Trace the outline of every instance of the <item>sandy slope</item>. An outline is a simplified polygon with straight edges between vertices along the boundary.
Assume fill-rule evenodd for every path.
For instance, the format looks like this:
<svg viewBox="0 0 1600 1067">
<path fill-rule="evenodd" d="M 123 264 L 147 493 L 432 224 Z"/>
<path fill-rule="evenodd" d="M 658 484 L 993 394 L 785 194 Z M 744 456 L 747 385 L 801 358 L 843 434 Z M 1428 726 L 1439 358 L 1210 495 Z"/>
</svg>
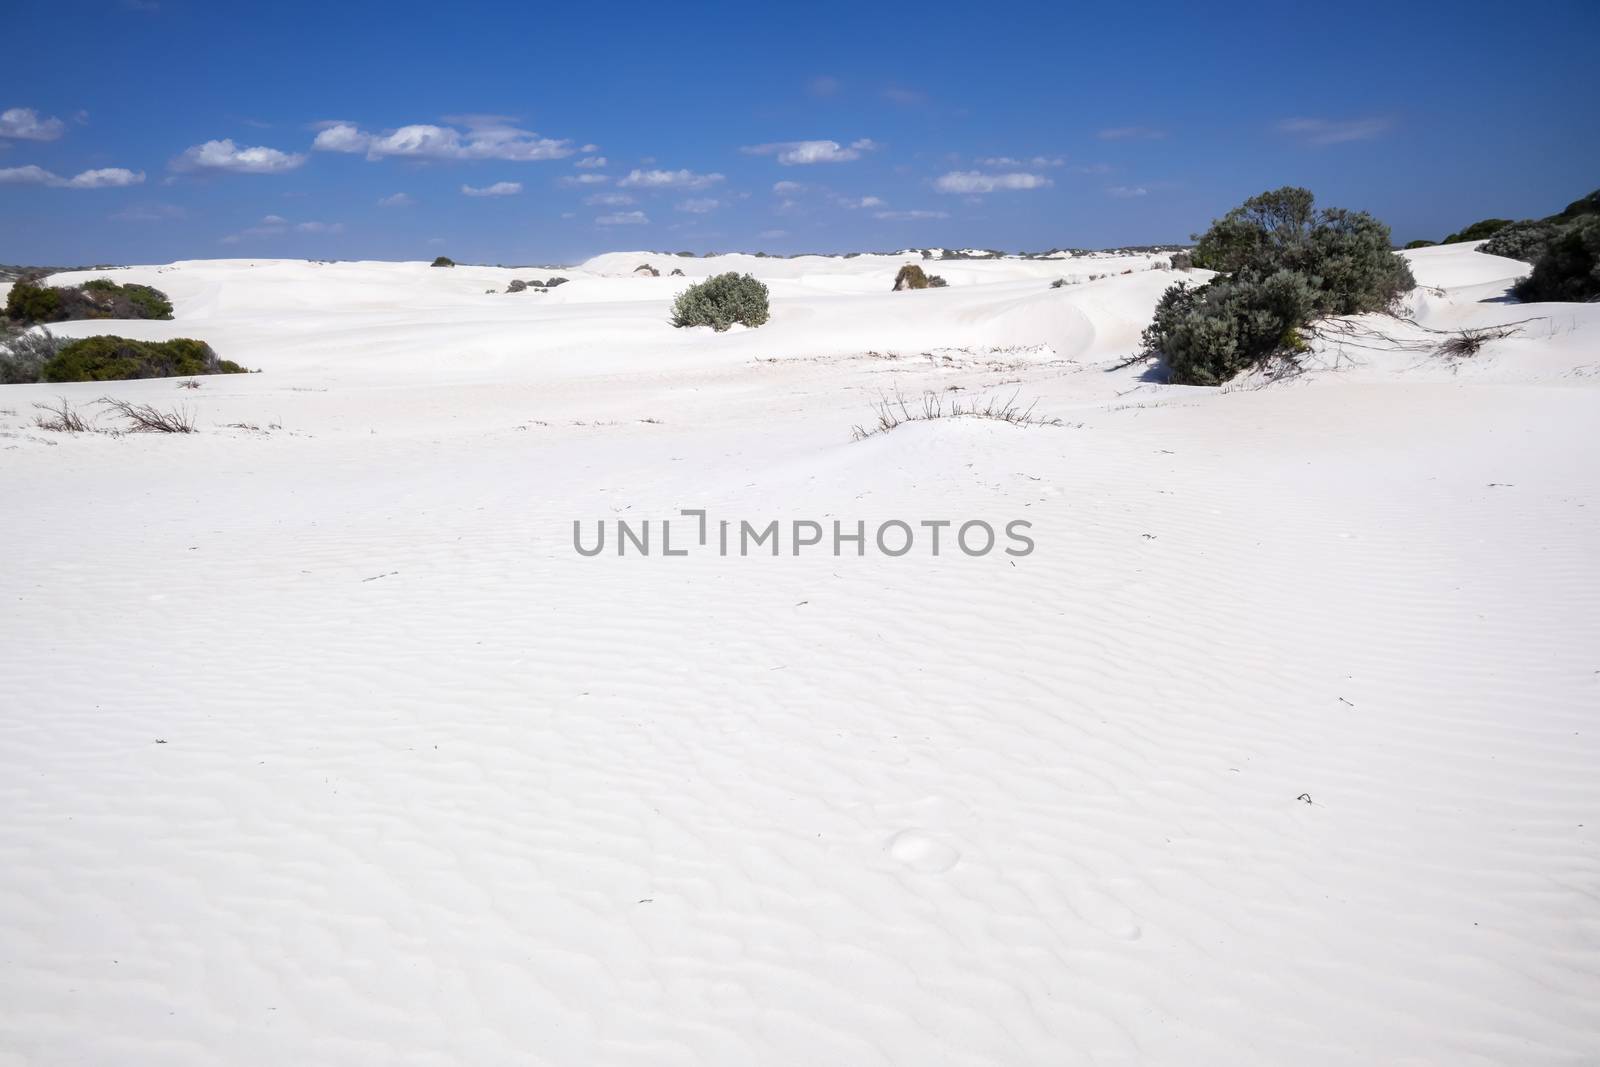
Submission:
<svg viewBox="0 0 1600 1067">
<path fill-rule="evenodd" d="M 29 428 L 32 401 L 107 393 L 96 385 L 0 389 L 0 481 L 8 497 L 0 707 L 0 1064 L 243 1064 L 1580 1064 L 1600 1060 L 1600 583 L 1600 307 L 1492 303 L 1522 266 L 1459 247 L 1415 252 L 1414 328 L 1372 323 L 1403 343 L 1325 348 L 1298 379 L 1209 391 L 1155 385 L 1109 366 L 1128 352 L 1171 272 L 1146 270 L 1049 290 L 1106 268 L 1073 261 L 939 264 L 949 290 L 884 293 L 899 260 L 684 260 L 686 273 L 753 268 L 773 286 L 774 320 L 760 331 L 671 331 L 663 315 L 681 280 L 626 277 L 643 253 L 597 258 L 551 294 L 484 293 L 550 271 L 237 261 L 121 270 L 174 296 L 176 322 L 126 324 L 138 336 L 198 335 L 262 373 L 179 392 L 168 382 L 118 383 L 116 396 L 195 406 L 204 432 L 190 437 L 59 437 Z M 572 520 L 667 518 L 689 506 L 735 520 L 1030 519 L 1032 556 L 578 558 Z M 1018 394 L 1066 425 L 1025 429 L 974 421 L 912 425 L 857 443 L 849 433 L 883 392 L 955 388 L 967 396 Z M 1446 361 L 1405 344 L 1423 331 L 1536 318 L 1469 361 Z"/>
</svg>

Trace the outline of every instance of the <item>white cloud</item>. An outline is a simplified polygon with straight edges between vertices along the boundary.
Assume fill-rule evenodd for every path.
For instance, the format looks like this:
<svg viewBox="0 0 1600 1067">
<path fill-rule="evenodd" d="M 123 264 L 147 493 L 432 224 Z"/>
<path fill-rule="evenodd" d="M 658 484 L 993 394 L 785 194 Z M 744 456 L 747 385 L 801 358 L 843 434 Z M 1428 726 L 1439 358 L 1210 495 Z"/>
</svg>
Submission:
<svg viewBox="0 0 1600 1067">
<path fill-rule="evenodd" d="M 773 185 L 772 190 L 774 193 L 782 196 L 788 196 L 803 191 L 804 187 L 802 184 L 791 181 L 779 181 Z"/>
<path fill-rule="evenodd" d="M 854 209 L 878 208 L 886 206 L 886 201 L 876 196 L 865 196 L 858 199 L 842 198 L 838 201 L 842 205 Z"/>
<path fill-rule="evenodd" d="M 504 116 L 454 116 L 465 129 L 429 124 L 412 124 L 381 134 L 364 131 L 350 122 L 325 123 L 311 146 L 316 150 L 349 153 L 364 153 L 370 162 L 392 157 L 405 158 L 514 161 L 521 162 L 565 158 L 577 151 L 568 140 L 546 138 L 514 126 Z"/>
<path fill-rule="evenodd" d="M 874 218 L 882 220 L 897 221 L 908 221 L 942 219 L 949 218 L 948 213 L 942 211 L 920 210 L 907 210 L 903 211 L 883 211 L 874 213 Z"/>
<path fill-rule="evenodd" d="M 520 194 L 523 190 L 522 183 L 502 181 L 483 187 L 475 187 L 463 184 L 460 191 L 465 195 L 471 197 L 500 197 Z"/>
<path fill-rule="evenodd" d="M 297 233 L 341 233 L 344 228 L 342 223 L 326 223 L 318 221 L 308 221 L 295 224 L 294 228 Z"/>
<path fill-rule="evenodd" d="M 561 184 L 569 186 L 577 186 L 601 184 L 607 183 L 610 179 L 607 175 L 594 173 L 585 173 L 566 176 L 561 179 Z"/>
<path fill-rule="evenodd" d="M 652 170 L 646 171 L 635 169 L 617 184 L 624 187 L 702 189 L 723 181 L 725 176 L 719 173 L 699 174 L 683 169 L 674 171 L 660 170 Z"/>
<path fill-rule="evenodd" d="M 282 173 L 298 168 L 308 160 L 304 154 L 287 153 L 268 147 L 237 147 L 231 139 L 211 141 L 189 148 L 169 164 L 174 171 L 213 171 L 260 174 Z"/>
<path fill-rule="evenodd" d="M 0 169 L 0 184 L 34 184 L 57 188 L 86 189 L 121 187 L 143 183 L 145 179 L 144 173 L 121 168 L 107 168 L 84 171 L 71 178 L 64 178 L 35 165 L 28 165 L 20 167 Z"/>
<path fill-rule="evenodd" d="M 692 198 L 676 204 L 676 209 L 681 212 L 696 214 L 705 214 L 715 210 L 721 203 L 715 198 Z"/>
<path fill-rule="evenodd" d="M 1326 145 L 1373 139 L 1389 131 L 1393 125 L 1391 120 L 1379 117 L 1362 119 L 1336 120 L 1313 118 L 1295 118 L 1283 120 L 1275 125 L 1278 132 L 1295 137 L 1310 145 Z"/>
<path fill-rule="evenodd" d="M 1107 194 L 1113 197 L 1127 199 L 1148 196 L 1148 188 L 1141 186 L 1119 186 L 1111 186 L 1106 189 Z"/>
<path fill-rule="evenodd" d="M 774 155 L 781 165 L 801 165 L 845 162 L 859 159 L 863 152 L 874 150 L 878 146 L 869 139 L 863 138 L 852 142 L 847 148 L 832 140 L 815 140 L 780 142 L 742 147 L 741 151 L 746 154 L 757 155 Z"/>
<path fill-rule="evenodd" d="M 600 216 L 595 219 L 596 224 L 607 226 L 647 224 L 649 220 L 645 213 L 641 211 L 630 211 Z"/>
<path fill-rule="evenodd" d="M 41 119 L 34 109 L 17 107 L 0 112 L 0 137 L 29 140 L 48 141 L 57 139 L 63 135 L 66 125 L 59 119 L 54 117 Z"/>
<path fill-rule="evenodd" d="M 417 201 L 405 192 L 399 192 L 382 198 L 377 201 L 378 206 L 385 207 L 405 207 L 414 205 Z"/>
<path fill-rule="evenodd" d="M 608 161 L 606 157 L 602 156 L 589 156 L 578 160 L 574 163 L 574 167 L 589 169 L 603 168 L 608 165 Z"/>
<path fill-rule="evenodd" d="M 586 206 L 608 206 L 613 207 L 630 205 L 636 202 L 634 197 L 621 193 L 601 193 L 586 197 L 583 202 Z"/>
<path fill-rule="evenodd" d="M 1140 126 L 1128 126 L 1124 127 L 1109 128 L 1098 131 L 1097 138 L 1104 140 L 1148 140 L 1164 138 L 1167 133 L 1163 130 Z"/>
<path fill-rule="evenodd" d="M 990 174 L 973 171 L 952 171 L 935 180 L 934 185 L 938 191 L 946 193 L 988 193 L 1005 190 L 1026 190 L 1047 187 L 1054 184 L 1052 180 L 1044 176 L 1021 172 Z"/>
</svg>

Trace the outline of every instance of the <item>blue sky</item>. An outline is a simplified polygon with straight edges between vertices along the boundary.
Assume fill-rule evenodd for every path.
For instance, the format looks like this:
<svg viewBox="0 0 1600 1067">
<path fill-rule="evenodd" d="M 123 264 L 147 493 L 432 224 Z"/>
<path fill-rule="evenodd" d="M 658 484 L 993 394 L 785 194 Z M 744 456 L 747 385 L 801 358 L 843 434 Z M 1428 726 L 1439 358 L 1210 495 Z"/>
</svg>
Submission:
<svg viewBox="0 0 1600 1067">
<path fill-rule="evenodd" d="M 219 3 L 214 0 L 8 0 L 6 66 L 0 73 L 0 263 L 154 262 L 201 257 L 432 258 L 511 264 L 569 262 L 609 249 L 839 251 L 934 245 L 1035 249 L 1179 241 L 1248 195 L 1289 182 L 1313 188 L 1321 203 L 1369 210 L 1391 224 L 1398 240 L 1438 236 L 1483 216 L 1543 216 L 1600 184 L 1600 95 L 1594 84 L 1600 3 L 1164 4 L 797 4 Z"/>
</svg>

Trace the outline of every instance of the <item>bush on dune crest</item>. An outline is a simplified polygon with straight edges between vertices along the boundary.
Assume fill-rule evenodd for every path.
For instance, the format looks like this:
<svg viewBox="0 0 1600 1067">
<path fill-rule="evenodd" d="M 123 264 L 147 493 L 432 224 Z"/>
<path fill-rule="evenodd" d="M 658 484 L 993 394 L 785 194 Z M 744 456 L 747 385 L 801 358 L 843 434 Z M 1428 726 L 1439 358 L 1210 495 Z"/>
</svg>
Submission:
<svg viewBox="0 0 1600 1067">
<path fill-rule="evenodd" d="M 1586 302 L 1600 298 L 1600 274 L 1596 262 L 1596 245 L 1600 240 L 1600 189 L 1568 205 L 1561 213 L 1536 220 L 1526 220 L 1506 226 L 1479 247 L 1478 251 L 1531 263 L 1534 271 L 1513 286 L 1513 293 L 1523 302 L 1544 301 Z"/>
<path fill-rule="evenodd" d="M 767 322 L 770 314 L 768 289 L 764 284 L 747 274 L 728 272 L 692 285 L 677 296 L 672 309 L 671 322 L 675 328 L 708 325 L 720 333 L 736 323 L 751 327 L 758 327 Z"/>
<path fill-rule="evenodd" d="M 46 286 L 30 280 L 18 280 L 7 295 L 6 314 L 13 321 L 27 325 L 54 322 L 93 319 L 149 319 L 170 320 L 173 316 L 173 308 L 166 294 L 152 287 L 138 284 L 120 284 L 104 279 L 95 279 L 76 286 L 60 287 Z"/>
<path fill-rule="evenodd" d="M 1194 264 L 1224 275 L 1194 288 L 1182 281 L 1166 290 L 1142 338 L 1147 355 L 1164 355 L 1171 381 L 1181 384 L 1218 385 L 1275 355 L 1289 355 L 1304 348 L 1300 330 L 1318 317 L 1388 310 L 1415 282 L 1406 261 L 1392 251 L 1389 228 L 1366 213 L 1334 208 L 1315 211 L 1312 193 L 1302 188 L 1287 187 L 1255 196 L 1217 221 L 1197 241 Z"/>
</svg>

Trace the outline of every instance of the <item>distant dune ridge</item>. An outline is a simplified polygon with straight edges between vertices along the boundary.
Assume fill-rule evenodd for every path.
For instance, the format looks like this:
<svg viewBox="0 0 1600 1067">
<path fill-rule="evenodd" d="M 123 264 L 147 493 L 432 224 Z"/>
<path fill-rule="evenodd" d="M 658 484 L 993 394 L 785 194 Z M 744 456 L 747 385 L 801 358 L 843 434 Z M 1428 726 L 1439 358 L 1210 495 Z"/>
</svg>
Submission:
<svg viewBox="0 0 1600 1067">
<path fill-rule="evenodd" d="M 279 1066 L 286 1063 L 815 1064 L 1571 1064 L 1600 1060 L 1600 957 L 1595 950 L 1600 680 L 1600 304 L 1514 304 L 1505 293 L 1529 266 L 1462 243 L 1404 252 L 1417 281 L 1397 319 L 1366 315 L 1313 335 L 1293 372 L 1250 372 L 1220 388 L 1174 387 L 1136 353 L 1158 298 L 1178 278 L 1169 252 L 981 258 L 602 255 L 573 268 L 221 259 L 54 275 L 152 285 L 172 299 L 173 320 L 62 322 L 61 337 L 197 338 L 256 374 L 0 387 L 0 476 L 7 490 L 0 682 L 0 1062 Z M 878 553 L 578 555 L 572 523 L 679 519 L 686 508 L 736 522 L 1028 521 L 1030 554 Z M 764 283 L 772 315 L 758 328 L 671 327 L 673 298 L 691 284 L 730 271 Z M 86 412 L 107 395 L 125 404 L 184 410 L 196 433 L 109 433 L 41 429 L 37 404 Z M 939 414 L 851 437 L 896 397 L 916 411 L 931 396 Z M 906 262 L 945 278 L 947 287 L 891 292 Z"/>
</svg>

